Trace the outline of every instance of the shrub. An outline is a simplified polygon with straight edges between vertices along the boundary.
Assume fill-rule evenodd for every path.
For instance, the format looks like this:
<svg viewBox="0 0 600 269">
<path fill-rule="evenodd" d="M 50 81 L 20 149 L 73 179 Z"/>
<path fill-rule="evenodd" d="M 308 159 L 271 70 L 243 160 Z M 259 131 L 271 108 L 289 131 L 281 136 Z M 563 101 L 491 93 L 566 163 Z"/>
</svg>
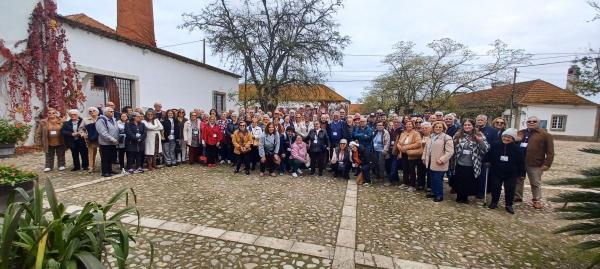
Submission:
<svg viewBox="0 0 600 269">
<path fill-rule="evenodd" d="M 4 119 L 0 119 L 0 143 L 15 143 L 20 142 L 26 139 L 30 131 L 31 126 L 19 122 L 9 121 Z"/>
<path fill-rule="evenodd" d="M 30 181 L 37 177 L 37 173 L 22 171 L 14 167 L 8 166 L 0 166 L 0 185 L 6 185 L 14 187 L 17 184 L 24 182 Z"/>
</svg>

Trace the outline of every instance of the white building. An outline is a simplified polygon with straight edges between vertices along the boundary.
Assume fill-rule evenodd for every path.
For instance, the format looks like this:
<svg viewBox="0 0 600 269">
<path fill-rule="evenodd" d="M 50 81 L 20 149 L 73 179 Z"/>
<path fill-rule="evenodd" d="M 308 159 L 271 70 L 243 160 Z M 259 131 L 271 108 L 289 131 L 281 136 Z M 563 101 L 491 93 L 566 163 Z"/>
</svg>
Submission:
<svg viewBox="0 0 600 269">
<path fill-rule="evenodd" d="M 219 110 L 236 109 L 236 103 L 228 101 L 227 94 L 237 92 L 239 75 L 157 48 L 154 43 L 152 0 L 118 0 L 118 9 L 119 15 L 117 31 L 83 14 L 57 17 L 68 37 L 67 46 L 81 78 L 87 100 L 83 107 L 94 106 L 102 106 L 109 101 L 114 102 L 119 110 L 122 106 L 143 107 L 152 107 L 154 102 L 161 101 L 164 109 L 173 108 L 183 108 L 189 111 L 193 108 L 209 109 L 214 107 Z M 5 42 L 7 46 L 12 48 L 16 42 L 27 38 L 27 30 L 30 16 L 37 1 L 33 0 L 0 1 L 0 36 Z M 6 117 L 7 105 L 5 85 L 0 85 L 1 95 L 0 116 Z M 24 49 L 24 45 L 13 50 L 14 54 Z M 119 30 L 127 28 L 129 32 Z"/>
<path fill-rule="evenodd" d="M 526 129 L 526 119 L 531 116 L 537 116 L 540 120 L 540 127 L 544 128 L 557 139 L 598 141 L 600 136 L 600 110 L 597 104 L 566 90 L 542 80 L 536 80 L 518 83 L 514 84 L 514 108 L 511 121 L 510 101 L 513 88 L 513 84 L 494 87 L 490 89 L 457 95 L 453 98 L 459 109 L 470 115 L 492 111 L 501 111 L 496 115 L 487 115 L 490 117 L 503 116 L 507 122 L 512 122 L 513 127 L 519 129 Z"/>
</svg>

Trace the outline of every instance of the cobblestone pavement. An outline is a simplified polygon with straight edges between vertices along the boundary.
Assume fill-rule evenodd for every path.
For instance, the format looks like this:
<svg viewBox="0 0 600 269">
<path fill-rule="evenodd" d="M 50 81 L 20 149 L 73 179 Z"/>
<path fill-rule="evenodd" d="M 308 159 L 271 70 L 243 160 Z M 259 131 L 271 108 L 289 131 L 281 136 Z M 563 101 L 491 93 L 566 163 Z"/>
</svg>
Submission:
<svg viewBox="0 0 600 269">
<path fill-rule="evenodd" d="M 155 249 L 153 268 L 243 268 L 247 269 L 256 268 L 317 268 L 322 269 L 331 267 L 331 260 L 327 259 L 283 251 L 257 246 L 231 242 L 198 236 L 154 229 L 142 228 L 140 232 L 140 240 L 132 246 L 128 261 L 129 268 L 147 268 L 150 261 L 150 245 L 147 241 L 151 241 Z M 113 260 L 112 267 L 116 266 Z"/>
<path fill-rule="evenodd" d="M 234 175 L 229 167 L 223 168 L 209 169 L 199 166 L 182 165 L 177 167 L 165 168 L 142 174 L 136 174 L 89 186 L 61 193 L 59 197 L 68 204 L 83 205 L 85 201 L 92 200 L 103 201 L 122 187 L 133 187 L 138 197 L 138 206 L 143 216 L 194 224 L 200 224 L 221 229 L 245 232 L 330 246 L 335 243 L 344 196 L 346 186 L 345 182 L 314 177 L 305 177 L 294 179 L 290 176 L 257 178 L 256 175 L 247 176 L 239 174 Z"/>
<path fill-rule="evenodd" d="M 340 242 L 338 232 L 348 224 L 340 221 L 348 213 L 343 207 L 347 187 L 345 181 L 306 176 L 295 179 L 288 176 L 258 178 L 257 171 L 250 176 L 234 175 L 228 165 L 213 169 L 186 165 L 116 178 L 108 181 L 96 183 L 100 173 L 40 172 L 43 167 L 43 153 L 34 153 L 7 159 L 0 159 L 0 164 L 13 164 L 24 169 L 39 172 L 41 180 L 52 180 L 56 189 L 83 183 L 91 184 L 59 192 L 59 198 L 67 205 L 83 205 L 85 201 L 94 200 L 104 202 L 121 187 L 131 187 L 135 190 L 142 216 L 162 220 L 210 227 L 308 243 L 335 248 Z M 444 202 L 436 203 L 424 198 L 424 193 L 413 193 L 377 184 L 371 188 L 358 187 L 356 212 L 355 239 L 343 243 L 355 246 L 356 268 L 373 268 L 366 265 L 374 265 L 385 268 L 404 268 L 395 262 L 425 262 L 421 266 L 435 265 L 483 268 L 580 268 L 586 266 L 590 258 L 589 253 L 576 252 L 572 246 L 582 239 L 550 233 L 555 229 L 569 222 L 558 219 L 552 208 L 563 205 L 551 204 L 544 200 L 546 207 L 542 210 L 534 210 L 527 202 L 515 205 L 516 215 L 509 215 L 503 209 L 491 210 L 481 207 L 481 201 L 473 201 L 468 205 L 457 205 L 447 193 Z M 157 249 L 155 267 L 167 268 L 330 268 L 335 260 L 265 247 L 187 233 L 180 233 L 147 227 L 142 229 L 143 239 L 132 249 L 129 268 L 137 268 L 147 263 L 147 240 L 152 240 Z M 556 141 L 556 153 L 554 165 L 543 177 L 543 181 L 577 175 L 577 170 L 600 164 L 600 156 L 583 153 L 576 150 L 593 143 Z M 544 188 L 544 198 L 552 197 L 566 190 Z M 530 188 L 525 188 L 526 201 L 530 199 Z"/>
</svg>

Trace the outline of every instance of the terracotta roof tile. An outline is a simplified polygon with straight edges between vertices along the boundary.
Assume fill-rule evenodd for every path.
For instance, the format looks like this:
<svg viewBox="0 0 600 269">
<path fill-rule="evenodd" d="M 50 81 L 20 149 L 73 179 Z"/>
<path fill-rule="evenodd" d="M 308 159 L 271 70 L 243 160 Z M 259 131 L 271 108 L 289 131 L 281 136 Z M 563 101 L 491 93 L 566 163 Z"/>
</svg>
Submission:
<svg viewBox="0 0 600 269">
<path fill-rule="evenodd" d="M 296 101 L 301 102 L 310 101 L 315 102 L 319 101 L 336 102 L 349 102 L 349 101 L 330 88 L 322 84 L 318 84 L 314 85 L 289 85 L 280 90 L 279 101 Z M 256 98 L 257 93 L 255 85 L 248 84 L 245 88 L 243 83 L 239 87 L 239 99 L 244 100 L 245 96 L 248 96 L 248 101 Z"/>
<path fill-rule="evenodd" d="M 64 17 L 80 23 L 108 32 L 115 33 L 116 35 L 116 31 L 113 29 L 104 24 L 100 23 L 100 22 L 89 17 L 83 13 L 79 13 L 79 14 L 68 15 Z"/>
<path fill-rule="evenodd" d="M 589 106 L 597 106 L 597 104 L 545 81 L 539 79 L 515 84 L 515 93 L 514 100 L 516 105 L 542 104 L 586 105 Z M 475 92 L 458 94 L 452 98 L 461 108 L 472 108 L 492 106 L 510 106 L 510 98 L 513 85 L 509 84 Z"/>
</svg>

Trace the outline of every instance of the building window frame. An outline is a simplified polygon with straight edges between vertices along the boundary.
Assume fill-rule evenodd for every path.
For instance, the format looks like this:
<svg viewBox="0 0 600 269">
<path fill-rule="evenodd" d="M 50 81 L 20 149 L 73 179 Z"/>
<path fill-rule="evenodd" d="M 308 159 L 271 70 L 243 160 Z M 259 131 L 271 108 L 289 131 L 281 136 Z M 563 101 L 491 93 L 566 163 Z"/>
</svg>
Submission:
<svg viewBox="0 0 600 269">
<path fill-rule="evenodd" d="M 219 114 L 227 110 L 227 106 L 226 108 L 227 103 L 226 101 L 227 95 L 225 92 L 217 91 L 213 91 L 212 98 L 213 108 L 216 109 Z M 220 96 L 220 100 L 219 98 Z"/>
<path fill-rule="evenodd" d="M 549 126 L 551 131 L 563 132 L 566 131 L 567 115 L 557 114 L 553 114 L 551 117 L 550 126 Z"/>
</svg>

